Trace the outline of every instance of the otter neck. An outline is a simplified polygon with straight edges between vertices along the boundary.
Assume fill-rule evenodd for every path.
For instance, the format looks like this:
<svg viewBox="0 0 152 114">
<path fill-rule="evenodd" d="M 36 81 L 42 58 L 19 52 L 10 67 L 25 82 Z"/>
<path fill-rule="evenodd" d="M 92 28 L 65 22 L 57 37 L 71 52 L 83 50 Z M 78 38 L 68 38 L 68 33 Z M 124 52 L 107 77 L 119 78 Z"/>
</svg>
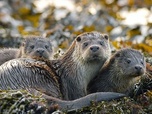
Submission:
<svg viewBox="0 0 152 114">
<path fill-rule="evenodd" d="M 91 62 L 81 61 L 80 58 L 79 58 L 72 53 L 65 56 L 63 57 L 58 64 L 58 66 L 61 68 L 58 68 L 57 75 L 59 75 L 61 79 L 60 82 L 62 85 L 63 86 L 61 92 L 65 95 L 64 98 L 64 99 L 71 100 L 79 98 L 86 95 L 87 93 L 87 86 L 91 79 L 95 78 L 94 77 L 98 72 L 100 68 L 103 64 L 101 61 L 93 61 Z M 103 62 L 103 59 L 102 61 Z"/>
<path fill-rule="evenodd" d="M 105 66 L 102 71 L 103 73 L 100 74 L 105 76 L 103 77 L 106 77 L 106 81 L 107 79 L 109 83 L 110 81 L 109 86 L 111 86 L 111 89 L 112 87 L 114 91 L 119 92 L 123 92 L 121 93 L 125 92 L 126 88 L 126 86 L 127 88 L 129 84 L 130 86 L 129 82 L 130 84 L 130 78 L 125 77 L 123 74 L 124 71 L 120 70 L 122 69 L 115 65 L 120 63 L 108 63 L 108 64 L 105 69 Z"/>
</svg>

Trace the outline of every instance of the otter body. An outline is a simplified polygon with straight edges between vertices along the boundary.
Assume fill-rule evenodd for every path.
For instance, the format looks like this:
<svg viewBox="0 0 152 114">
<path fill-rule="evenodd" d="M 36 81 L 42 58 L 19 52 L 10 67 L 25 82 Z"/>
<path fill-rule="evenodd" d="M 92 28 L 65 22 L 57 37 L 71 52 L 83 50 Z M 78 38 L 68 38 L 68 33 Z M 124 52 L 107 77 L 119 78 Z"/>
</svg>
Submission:
<svg viewBox="0 0 152 114">
<path fill-rule="evenodd" d="M 0 66 L 0 89 L 11 89 L 32 88 L 42 92 L 50 96 L 45 98 L 53 104 L 57 103 L 60 106 L 71 106 L 75 105 L 77 108 L 82 102 L 80 101 L 85 101 L 87 102 L 96 99 L 97 94 L 93 94 L 81 99 L 80 97 L 84 97 L 87 93 L 87 86 L 89 82 L 98 72 L 98 71 L 111 54 L 111 52 L 107 35 L 103 35 L 97 32 L 92 32 L 86 33 L 80 35 L 74 40 L 72 44 L 63 57 L 57 60 L 38 61 L 34 59 L 26 58 L 21 58 L 12 60 L 7 62 Z M 105 100 L 109 100 L 121 97 L 125 95 L 116 93 L 109 93 L 105 94 L 101 93 L 98 96 L 98 101 Z M 74 100 L 74 99 L 80 98 L 80 100 Z M 65 101 L 67 100 L 73 100 L 75 101 Z M 84 102 L 83 104 L 85 105 L 88 104 Z M 99 98 L 104 96 L 106 98 Z"/>
<path fill-rule="evenodd" d="M 110 59 L 103 67 L 98 74 L 90 83 L 88 87 L 88 91 L 91 93 L 98 92 L 106 92 L 108 91 L 112 92 L 116 92 L 128 94 L 131 89 L 136 82 L 139 81 L 140 76 L 144 74 L 146 68 L 144 56 L 138 51 L 133 49 L 122 49 L 115 53 Z"/>
<path fill-rule="evenodd" d="M 7 81 L 0 80 L 0 88 L 3 89 L 11 88 L 12 89 L 29 88 L 33 88 L 39 90 L 41 89 L 42 92 L 46 91 L 45 93 L 52 96 L 56 97 L 58 96 L 54 96 L 52 90 L 54 90 L 54 86 L 56 86 L 60 91 L 62 95 L 62 98 L 66 100 L 72 100 L 87 95 L 87 86 L 89 82 L 98 72 L 101 67 L 111 54 L 111 52 L 109 44 L 109 40 L 107 35 L 103 35 L 97 32 L 91 32 L 89 33 L 85 33 L 80 35 L 74 40 L 72 44 L 63 57 L 57 60 L 47 61 L 43 62 L 32 59 L 23 58 L 10 61 L 0 67 L 1 74 L 0 72 L 0 77 L 8 79 Z M 14 81 L 12 80 L 20 81 L 22 81 L 17 78 L 22 78 L 23 80 L 27 78 L 27 83 L 18 82 L 18 84 L 13 86 L 12 82 Z M 47 77 L 52 78 L 52 76 L 56 78 L 57 82 L 56 85 L 52 86 L 52 81 L 50 82 L 51 79 L 47 79 Z M 11 72 L 15 72 L 14 75 L 10 76 Z M 43 77 L 45 79 L 37 78 L 39 77 Z M 44 80 L 44 86 L 41 85 L 43 82 Z M 35 86 L 38 84 L 38 87 Z M 31 65 L 27 65 L 27 63 L 29 64 Z M 38 82 L 42 82 L 41 84 Z M 49 73 L 48 71 L 49 68 Z M 37 80 L 34 79 L 36 78 Z M 3 83 L 6 82 L 8 83 Z M 48 88 L 49 85 L 49 90 Z"/>
<path fill-rule="evenodd" d="M 87 86 L 89 82 L 94 76 L 96 74 L 97 74 L 100 68 L 109 57 L 111 54 L 111 52 L 109 44 L 109 39 L 107 35 L 104 35 L 97 32 L 91 32 L 89 33 L 85 33 L 78 36 L 67 51 L 64 56 L 55 63 L 54 68 L 57 69 L 56 72 L 57 74 L 60 78 L 59 82 L 61 85 L 61 91 L 63 94 L 63 98 L 67 100 L 72 100 L 87 95 Z"/>
<path fill-rule="evenodd" d="M 3 48 L 5 49 L 1 49 L 0 52 L 0 65 L 1 65 L 7 61 L 12 60 L 10 59 L 18 58 L 20 56 L 20 52 L 18 48 Z"/>
<path fill-rule="evenodd" d="M 5 48 L 0 50 L 0 65 L 7 61 L 12 59 L 24 57 L 24 58 L 28 58 L 45 59 L 51 59 L 52 57 L 52 53 L 53 53 L 52 49 L 52 45 L 49 39 L 36 36 L 31 36 L 30 38 L 30 36 L 24 39 L 26 40 L 22 43 L 20 48 L 19 49 L 17 48 Z"/>
</svg>

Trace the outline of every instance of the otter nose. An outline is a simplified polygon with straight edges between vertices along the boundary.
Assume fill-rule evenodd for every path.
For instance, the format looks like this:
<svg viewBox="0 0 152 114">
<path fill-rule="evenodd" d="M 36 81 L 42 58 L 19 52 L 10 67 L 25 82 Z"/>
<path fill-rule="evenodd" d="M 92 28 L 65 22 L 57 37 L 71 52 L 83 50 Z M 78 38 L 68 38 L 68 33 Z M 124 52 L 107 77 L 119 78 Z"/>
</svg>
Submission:
<svg viewBox="0 0 152 114">
<path fill-rule="evenodd" d="M 100 49 L 99 48 L 98 46 L 93 46 L 89 48 L 91 49 L 90 50 L 94 52 L 95 52 Z"/>
<path fill-rule="evenodd" d="M 136 68 L 137 72 L 139 72 L 143 69 L 142 68 L 141 66 L 135 66 L 135 70 Z"/>
<path fill-rule="evenodd" d="M 40 55 L 44 53 L 44 50 L 37 50 L 36 52 L 40 54 Z"/>
</svg>

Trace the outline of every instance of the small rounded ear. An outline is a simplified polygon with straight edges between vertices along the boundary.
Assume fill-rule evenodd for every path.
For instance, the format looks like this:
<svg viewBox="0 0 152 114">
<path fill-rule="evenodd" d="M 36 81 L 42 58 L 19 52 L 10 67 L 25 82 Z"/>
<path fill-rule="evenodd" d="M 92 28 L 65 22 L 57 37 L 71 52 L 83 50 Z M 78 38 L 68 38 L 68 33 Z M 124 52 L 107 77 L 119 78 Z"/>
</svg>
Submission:
<svg viewBox="0 0 152 114">
<path fill-rule="evenodd" d="M 53 45 L 52 40 L 49 39 L 49 43 L 52 47 Z"/>
<path fill-rule="evenodd" d="M 76 38 L 77 42 L 80 42 L 81 41 L 81 37 L 79 36 Z"/>
<path fill-rule="evenodd" d="M 21 46 L 23 46 L 24 48 L 26 41 L 24 40 L 21 44 Z"/>
<path fill-rule="evenodd" d="M 111 58 L 113 59 L 110 59 L 110 63 L 112 63 L 113 64 L 115 60 L 115 58 Z"/>
<path fill-rule="evenodd" d="M 110 37 L 106 34 L 104 34 L 104 37 L 107 41 L 109 38 Z"/>
</svg>

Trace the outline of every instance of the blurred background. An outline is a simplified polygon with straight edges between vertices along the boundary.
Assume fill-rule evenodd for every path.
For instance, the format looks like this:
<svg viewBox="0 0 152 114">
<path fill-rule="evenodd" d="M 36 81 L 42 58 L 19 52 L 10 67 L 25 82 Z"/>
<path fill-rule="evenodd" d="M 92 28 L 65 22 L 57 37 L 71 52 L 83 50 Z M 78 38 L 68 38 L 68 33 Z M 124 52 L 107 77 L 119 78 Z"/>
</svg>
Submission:
<svg viewBox="0 0 152 114">
<path fill-rule="evenodd" d="M 76 36 L 84 32 L 97 31 L 108 34 L 110 38 L 113 49 L 119 49 L 125 47 L 131 47 L 136 49 L 141 50 L 145 53 L 148 53 L 148 55 L 152 55 L 152 0 L 32 0 L 1 0 L 0 3 L 0 47 L 19 47 L 20 43 L 25 35 L 39 35 L 50 38 L 53 44 L 56 49 L 60 48 L 66 50 Z"/>
<path fill-rule="evenodd" d="M 121 48 L 128 47 L 134 48 L 139 50 L 143 52 L 146 58 L 147 63 L 146 66 L 146 76 L 141 81 L 141 83 L 137 83 L 134 92 L 134 99 L 125 98 L 118 102 L 114 101 L 110 102 L 102 102 L 98 106 L 94 105 L 89 110 L 94 113 L 101 110 L 104 114 L 106 112 L 118 114 L 124 113 L 127 114 L 151 114 L 152 110 L 152 0 L 0 0 L 0 48 L 9 47 L 19 47 L 21 43 L 25 36 L 30 35 L 39 35 L 44 37 L 48 37 L 52 42 L 56 52 L 57 57 L 68 48 L 75 37 L 80 34 L 84 32 L 96 31 L 107 34 L 109 35 L 110 39 L 111 46 L 114 51 Z M 44 99 L 35 97 L 31 97 L 27 92 L 17 91 L 0 91 L 0 112 L 9 112 L 15 114 L 18 112 L 22 113 L 29 112 L 37 111 L 36 107 L 35 109 L 28 110 L 29 104 L 33 101 L 39 101 L 44 102 Z M 42 106 L 38 111 L 45 111 Z M 57 51 L 59 48 L 61 51 Z"/>
</svg>

